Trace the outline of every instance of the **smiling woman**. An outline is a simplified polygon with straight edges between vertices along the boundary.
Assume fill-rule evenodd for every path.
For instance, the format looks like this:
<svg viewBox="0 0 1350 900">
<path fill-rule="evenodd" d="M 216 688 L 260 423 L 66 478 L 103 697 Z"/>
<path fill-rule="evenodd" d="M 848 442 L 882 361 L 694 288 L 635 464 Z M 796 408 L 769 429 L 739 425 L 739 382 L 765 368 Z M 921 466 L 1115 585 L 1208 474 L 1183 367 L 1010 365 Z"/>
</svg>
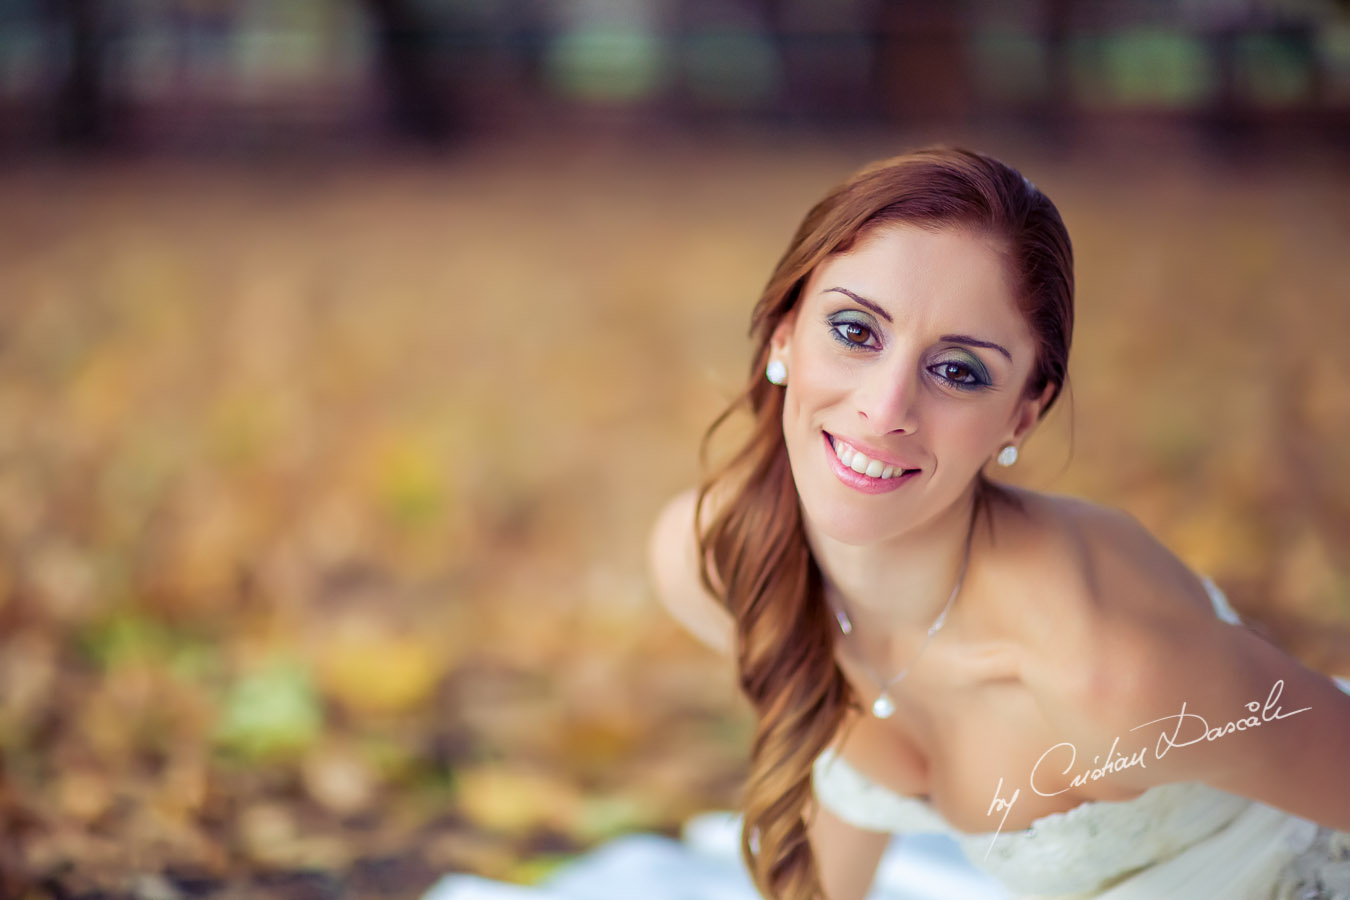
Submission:
<svg viewBox="0 0 1350 900">
<path fill-rule="evenodd" d="M 1014 169 L 982 153 L 939 146 L 872 163 L 832 190 L 807 213 L 751 314 L 753 349 L 747 386 L 707 433 L 744 407 L 753 419 L 746 441 L 724 466 L 665 504 L 647 545 L 654 586 L 672 615 L 706 644 L 729 654 L 757 720 L 740 818 L 740 869 L 710 867 L 695 845 L 639 869 L 592 870 L 587 890 L 557 896 L 748 897 L 750 888 L 769 900 L 990 897 L 1138 900 L 1350 898 L 1350 683 L 1313 670 L 1246 627 L 1213 581 L 1192 571 L 1128 514 L 1090 501 L 1000 484 L 984 472 L 991 463 L 1009 466 L 1066 383 L 1074 300 L 1073 247 L 1055 204 Z M 964 861 L 907 853 L 914 835 L 951 839 Z M 723 832 L 705 845 L 727 851 L 734 840 Z"/>
<path fill-rule="evenodd" d="M 957 498 L 967 490 L 1012 416 L 1018 418 L 1007 442 L 1018 444 L 1057 385 L 1045 383 L 1038 397 L 1020 397 L 1036 363 L 1035 340 L 1007 281 L 1004 249 L 972 227 L 936 229 L 898 222 L 877 225 L 862 233 L 850 249 L 823 260 L 805 282 L 796 301 L 774 328 L 770 351 L 793 375 L 782 416 L 785 447 L 805 514 L 814 521 L 816 533 L 853 545 L 897 539 L 907 531 L 921 534 L 931 526 L 930 516 L 951 512 L 947 528 L 959 528 L 969 518 Z M 917 613 L 886 603 L 863 612 L 872 621 Z M 852 493 L 888 493 L 907 487 L 886 504 L 857 505 Z M 815 464 L 824 446 L 828 468 Z"/>
<path fill-rule="evenodd" d="M 652 536 L 653 571 L 675 617 L 732 648 L 742 688 L 759 717 L 743 804 L 742 854 L 762 897 L 855 900 L 866 895 L 890 833 L 937 831 L 959 839 L 1006 835 L 997 855 L 966 853 L 1012 892 L 1079 897 L 1350 897 L 1350 833 L 1350 790 L 1350 682 L 1336 683 L 1245 629 L 1213 583 L 1192 572 L 1129 515 L 1082 500 L 999 485 L 983 472 L 991 461 L 1007 466 L 1065 385 L 1073 322 L 1073 254 L 1067 231 L 1052 201 L 1014 169 L 984 154 L 940 146 L 873 163 L 832 190 L 807 214 L 753 310 L 751 334 L 758 339 L 745 391 L 709 432 L 743 404 L 755 422 L 741 453 L 664 511 Z M 1295 716 L 1216 741 L 1194 741 L 1102 778 L 1077 778 L 1089 758 L 1137 757 L 1184 702 L 1198 718 L 1221 723 L 1278 680 Z M 1077 766 L 1037 766 L 1048 751 L 1067 744 L 1082 749 Z"/>
</svg>

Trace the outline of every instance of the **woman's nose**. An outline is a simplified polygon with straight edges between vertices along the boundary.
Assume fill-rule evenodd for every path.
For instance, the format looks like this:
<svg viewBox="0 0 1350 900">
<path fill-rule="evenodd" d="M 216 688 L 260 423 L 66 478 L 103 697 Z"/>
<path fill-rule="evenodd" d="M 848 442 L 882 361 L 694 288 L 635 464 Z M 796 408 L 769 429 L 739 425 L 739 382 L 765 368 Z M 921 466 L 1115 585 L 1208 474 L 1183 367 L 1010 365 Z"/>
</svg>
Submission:
<svg viewBox="0 0 1350 900">
<path fill-rule="evenodd" d="M 875 365 L 865 374 L 856 394 L 858 412 L 872 433 L 879 436 L 898 431 L 912 433 L 917 425 L 917 404 L 921 373 L 916 362 L 911 358 L 901 358 L 897 355 L 896 359 Z"/>
</svg>

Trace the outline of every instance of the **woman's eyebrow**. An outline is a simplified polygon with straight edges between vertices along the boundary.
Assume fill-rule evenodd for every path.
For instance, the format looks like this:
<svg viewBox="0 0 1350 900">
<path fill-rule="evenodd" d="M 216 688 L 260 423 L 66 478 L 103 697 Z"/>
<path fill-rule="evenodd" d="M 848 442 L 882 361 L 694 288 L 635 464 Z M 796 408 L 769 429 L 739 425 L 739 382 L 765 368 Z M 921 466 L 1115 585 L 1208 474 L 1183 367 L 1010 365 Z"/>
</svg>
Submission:
<svg viewBox="0 0 1350 900">
<path fill-rule="evenodd" d="M 1012 363 L 1012 356 L 1006 348 L 994 342 L 986 341 L 967 335 L 953 334 L 941 336 L 942 341 L 994 349 L 1000 352 Z M 892 317 L 881 306 L 842 287 L 831 287 L 823 292 L 839 292 L 849 297 L 857 303 L 871 310 L 883 318 L 889 323 L 893 323 Z"/>
<path fill-rule="evenodd" d="M 847 289 L 842 287 L 833 287 L 825 290 L 824 292 L 839 292 L 849 297 L 859 304 L 871 310 L 879 315 L 889 323 L 893 324 L 893 320 L 889 313 L 885 311 L 882 307 L 872 301 L 862 297 Z"/>
<path fill-rule="evenodd" d="M 966 344 L 981 347 L 991 348 L 997 350 L 1007 358 L 1009 362 L 1012 362 L 1012 357 L 1008 350 L 996 343 L 982 340 L 966 335 L 955 334 L 953 335 L 942 335 L 941 340 L 946 342 Z"/>
</svg>

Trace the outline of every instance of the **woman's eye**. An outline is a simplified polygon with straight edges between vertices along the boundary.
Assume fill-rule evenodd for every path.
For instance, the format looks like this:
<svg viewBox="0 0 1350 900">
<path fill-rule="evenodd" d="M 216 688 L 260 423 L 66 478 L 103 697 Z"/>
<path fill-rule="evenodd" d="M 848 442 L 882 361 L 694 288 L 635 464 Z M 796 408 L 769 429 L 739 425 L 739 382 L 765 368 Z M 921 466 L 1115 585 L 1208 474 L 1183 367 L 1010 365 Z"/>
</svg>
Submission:
<svg viewBox="0 0 1350 900">
<path fill-rule="evenodd" d="M 833 324 L 832 329 L 837 339 L 847 345 L 859 347 L 867 346 L 872 335 L 872 331 L 868 326 L 855 322 L 846 321 Z"/>
<path fill-rule="evenodd" d="M 863 326 L 852 323 L 847 323 L 844 328 L 845 337 L 853 343 L 858 343 L 863 344 L 867 343 L 867 337 L 870 336 L 870 330 Z M 860 335 L 862 339 L 858 339 Z"/>
<path fill-rule="evenodd" d="M 940 363 L 934 367 L 941 378 L 956 385 L 963 386 L 977 386 L 982 384 L 982 380 L 971 367 L 961 362 L 951 361 Z"/>
</svg>

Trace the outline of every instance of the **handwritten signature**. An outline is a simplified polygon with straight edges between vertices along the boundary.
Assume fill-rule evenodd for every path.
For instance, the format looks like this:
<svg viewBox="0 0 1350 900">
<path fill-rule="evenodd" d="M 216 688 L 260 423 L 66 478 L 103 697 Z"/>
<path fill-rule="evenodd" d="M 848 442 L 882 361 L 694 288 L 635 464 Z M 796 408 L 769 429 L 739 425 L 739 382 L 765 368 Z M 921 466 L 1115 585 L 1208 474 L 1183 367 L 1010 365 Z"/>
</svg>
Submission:
<svg viewBox="0 0 1350 900">
<path fill-rule="evenodd" d="M 1186 711 L 1185 700 L 1178 715 L 1160 717 L 1133 727 L 1131 731 L 1161 722 L 1175 719 L 1176 723 L 1170 735 L 1165 730 L 1160 734 L 1153 753 L 1154 758 L 1161 759 L 1173 747 L 1183 747 L 1202 741 L 1213 741 L 1232 733 L 1258 727 L 1267 722 L 1287 718 L 1312 708 L 1306 707 L 1285 713 L 1278 703 L 1285 682 L 1281 679 L 1274 683 L 1264 705 L 1254 700 L 1244 705 L 1251 715 L 1211 728 L 1203 717 Z M 1100 755 L 1093 757 L 1094 767 L 1086 769 L 1073 776 L 1069 786 L 1076 787 L 1134 766 L 1147 767 L 1145 759 L 1148 748 L 1144 747 L 1129 756 L 1116 756 L 1116 748 L 1120 740 L 1118 735 L 1113 741 L 1104 761 L 1099 763 Z M 985 815 L 1004 813 L 985 854 L 986 860 L 1020 794 L 1020 788 L 1015 789 L 1010 797 L 1002 797 L 1003 780 L 1000 776 L 994 797 Z M 1059 774 L 1066 774 L 1073 769 L 1078 749 L 1070 742 L 1061 742 L 1046 750 L 1034 766 L 1029 779 L 1030 788 L 1040 796 L 1054 796 L 1070 789 L 1046 792 L 1036 787 L 1036 775 L 1042 763 L 1055 751 L 1068 748 L 1067 761 Z M 1183 726 L 1189 722 L 1192 728 L 1198 725 L 1201 730 L 1197 736 L 1184 740 L 1180 737 Z"/>
</svg>

